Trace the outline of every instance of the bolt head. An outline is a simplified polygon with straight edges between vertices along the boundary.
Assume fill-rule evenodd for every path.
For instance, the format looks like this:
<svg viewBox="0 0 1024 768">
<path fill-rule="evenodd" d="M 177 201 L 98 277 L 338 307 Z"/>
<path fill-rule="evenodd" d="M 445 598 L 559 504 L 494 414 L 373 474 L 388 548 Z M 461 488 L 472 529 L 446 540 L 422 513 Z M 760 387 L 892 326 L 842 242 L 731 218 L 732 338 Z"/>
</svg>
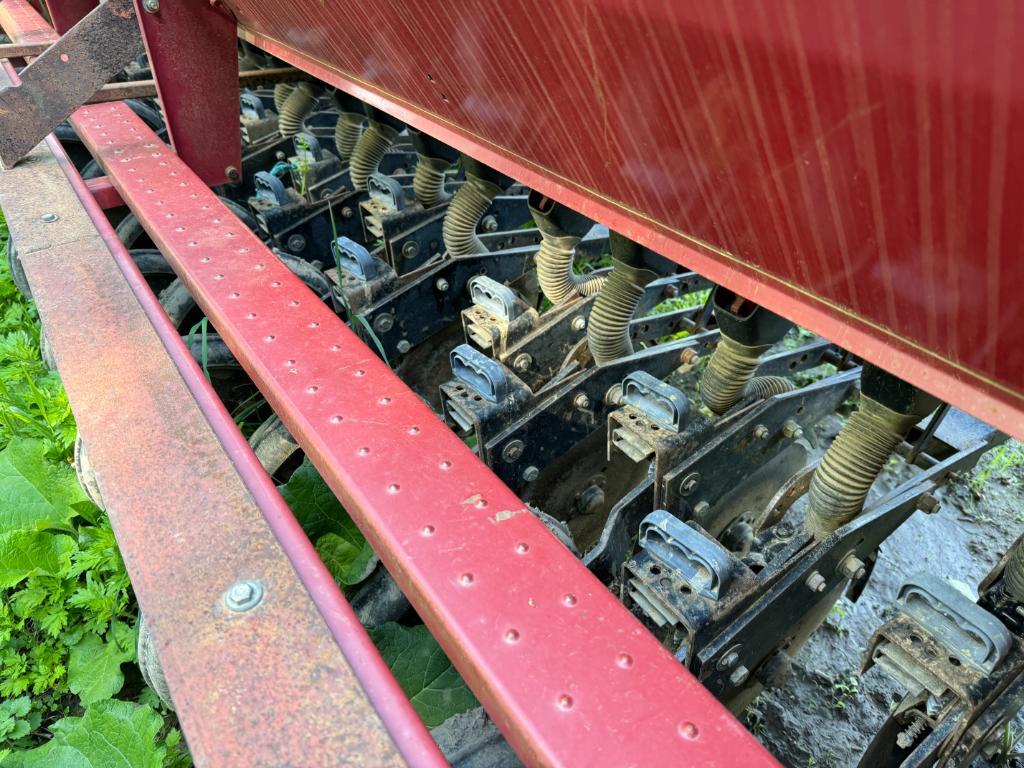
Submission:
<svg viewBox="0 0 1024 768">
<path fill-rule="evenodd" d="M 528 371 L 533 361 L 532 356 L 527 353 L 521 353 L 516 356 L 513 362 L 513 366 L 514 370 L 520 373 L 524 373 Z"/>
<path fill-rule="evenodd" d="M 734 667 L 739 662 L 739 655 L 735 650 L 731 650 L 721 658 L 718 664 L 719 669 L 724 670 Z"/>
<path fill-rule="evenodd" d="M 438 278 L 435 283 L 435 287 L 438 291 L 443 292 L 448 291 L 450 286 L 447 280 L 443 278 Z"/>
<path fill-rule="evenodd" d="M 396 346 L 399 353 L 404 354 L 408 352 L 411 348 L 411 344 L 407 339 L 403 339 L 398 342 Z"/>
<path fill-rule="evenodd" d="M 144 8 L 147 12 L 152 13 L 158 12 L 160 7 L 159 0 L 145 0 L 144 4 Z"/>
<path fill-rule="evenodd" d="M 299 253 L 306 248 L 306 239 L 301 235 L 296 234 L 289 237 L 287 241 L 287 249 L 293 253 Z"/>
<path fill-rule="evenodd" d="M 710 509 L 710 504 L 706 501 L 701 501 L 694 505 L 693 510 L 693 514 L 698 517 L 702 517 L 707 514 Z"/>
<path fill-rule="evenodd" d="M 229 181 L 233 182 L 237 182 L 240 178 L 240 173 L 237 167 L 233 166 L 227 166 L 225 170 L 225 174 Z"/>
<path fill-rule="evenodd" d="M 573 319 L 571 325 L 572 330 L 578 332 L 584 330 L 586 327 L 586 319 L 581 316 Z"/>
<path fill-rule="evenodd" d="M 735 668 L 729 678 L 729 682 L 734 686 L 739 686 L 746 682 L 749 676 L 749 671 L 746 667 L 741 665 L 741 666 Z"/>
<path fill-rule="evenodd" d="M 411 240 L 405 243 L 402 247 L 401 252 L 404 258 L 410 259 L 416 256 L 419 251 L 419 244 Z"/>
<path fill-rule="evenodd" d="M 808 577 L 805 582 L 805 585 L 812 591 L 818 593 L 823 592 L 827 586 L 827 580 L 817 571 L 813 571 Z"/>
<path fill-rule="evenodd" d="M 515 439 L 506 444 L 502 452 L 502 458 L 507 463 L 513 463 L 521 457 L 526 446 L 522 440 Z"/>
<path fill-rule="evenodd" d="M 791 419 L 784 422 L 782 429 L 783 433 L 787 438 L 798 439 L 803 436 L 803 431 L 799 424 Z"/>
<path fill-rule="evenodd" d="M 44 223 L 52 223 L 57 221 L 60 217 L 55 213 L 51 212 L 47 212 L 40 216 L 40 220 Z"/>
<path fill-rule="evenodd" d="M 496 219 L 493 215 L 489 215 L 484 217 L 481 223 L 483 231 L 490 233 L 498 230 L 498 223 Z"/>
<path fill-rule="evenodd" d="M 842 562 L 839 567 L 840 573 L 846 578 L 854 580 L 858 580 L 862 578 L 866 575 L 866 568 L 864 562 L 854 555 L 850 553 Z"/>
<path fill-rule="evenodd" d="M 682 365 L 693 365 L 699 358 L 699 353 L 695 350 L 691 348 L 687 348 L 682 351 L 680 358 Z"/>
<path fill-rule="evenodd" d="M 527 482 L 532 482 L 536 480 L 539 475 L 539 469 L 535 466 L 532 465 L 525 468 L 523 472 L 523 479 Z"/>
<path fill-rule="evenodd" d="M 394 325 L 394 317 L 389 314 L 384 314 L 377 317 L 374 322 L 374 329 L 379 332 L 385 333 L 391 330 Z"/>
<path fill-rule="evenodd" d="M 354 214 L 353 208 L 346 206 L 342 208 L 341 214 L 343 218 L 348 219 L 352 218 Z"/>
<path fill-rule="evenodd" d="M 263 599 L 264 591 L 262 583 L 256 579 L 239 580 L 229 588 L 224 596 L 225 603 L 232 612 L 245 612 L 257 606 Z"/>
<path fill-rule="evenodd" d="M 764 424 L 759 424 L 755 426 L 752 434 L 756 439 L 760 440 L 764 440 L 768 438 L 770 434 L 769 430 Z"/>
<path fill-rule="evenodd" d="M 585 409 L 589 407 L 590 403 L 588 396 L 584 393 L 580 393 L 575 396 L 573 401 L 574 405 L 577 409 L 581 410 Z"/>
<path fill-rule="evenodd" d="M 698 473 L 694 472 L 683 478 L 680 487 L 680 491 L 683 495 L 687 495 L 693 492 L 693 491 L 698 485 L 700 477 Z"/>
</svg>

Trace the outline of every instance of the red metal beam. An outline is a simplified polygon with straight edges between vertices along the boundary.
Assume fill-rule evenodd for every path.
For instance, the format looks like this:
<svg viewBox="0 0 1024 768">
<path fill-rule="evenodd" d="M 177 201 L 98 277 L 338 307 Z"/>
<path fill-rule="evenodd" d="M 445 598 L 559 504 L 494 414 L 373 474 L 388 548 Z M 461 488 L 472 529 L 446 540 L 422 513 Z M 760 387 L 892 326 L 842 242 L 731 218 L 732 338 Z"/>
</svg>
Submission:
<svg viewBox="0 0 1024 768">
<path fill-rule="evenodd" d="M 93 196 L 52 135 L 29 162 L 0 175 L 0 198 L 27 274 L 138 599 L 155 636 L 160 658 L 196 765 L 278 766 L 302 755 L 303 764 L 335 766 L 341 758 L 353 764 L 441 766 L 446 762 L 307 538 L 168 319 Z M 54 34 L 26 2 L 7 0 L 0 5 L 0 25 L 14 40 L 43 39 Z M 263 603 L 245 616 L 233 615 L 222 604 L 223 591 L 242 578 L 259 578 L 267 589 Z M 5 62 L 0 81 L 18 81 L 13 69 Z"/>
<path fill-rule="evenodd" d="M 416 609 L 524 761 L 532 765 L 750 765 L 775 764 L 755 740 L 403 383 L 249 231 L 236 220 L 202 181 L 123 105 L 99 105 L 82 108 L 71 119 L 76 130 L 284 422 L 344 504 Z"/>
<path fill-rule="evenodd" d="M 1024 172 L 1024 144 L 1008 139 L 1024 130 L 1024 78 L 1012 76 L 1024 66 L 1024 17 L 1012 2 L 953 2 L 933 14 L 883 0 L 825 4 L 795 0 L 755 7 L 723 0 L 560 3 L 532 0 L 499 3 L 353 2 L 314 3 L 307 0 L 228 0 L 246 40 L 802 325 L 984 420 L 1024 440 L 1024 267 L 1018 223 L 1024 218 L 1024 192 L 1009 181 Z"/>
<path fill-rule="evenodd" d="M 207 185 L 217 185 L 237 180 L 241 165 L 241 147 L 238 126 L 238 78 L 236 26 L 233 17 L 221 4 L 204 0 L 174 0 L 156 1 L 134 0 L 170 139 L 177 153 Z"/>
<path fill-rule="evenodd" d="M 124 205 L 119 193 L 105 176 L 84 180 L 87 188 L 101 209 L 106 210 Z"/>
</svg>

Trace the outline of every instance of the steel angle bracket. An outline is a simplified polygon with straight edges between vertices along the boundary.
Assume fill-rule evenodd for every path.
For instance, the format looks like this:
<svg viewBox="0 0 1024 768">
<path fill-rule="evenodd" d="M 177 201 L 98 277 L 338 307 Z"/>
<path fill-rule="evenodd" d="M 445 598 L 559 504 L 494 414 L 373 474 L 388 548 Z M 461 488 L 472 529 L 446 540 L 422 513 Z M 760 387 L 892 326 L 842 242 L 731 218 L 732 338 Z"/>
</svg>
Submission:
<svg viewBox="0 0 1024 768">
<path fill-rule="evenodd" d="M 21 84 L 0 90 L 0 167 L 11 168 L 78 108 L 144 50 L 132 0 L 107 0 L 87 15 L 20 73 Z"/>
</svg>

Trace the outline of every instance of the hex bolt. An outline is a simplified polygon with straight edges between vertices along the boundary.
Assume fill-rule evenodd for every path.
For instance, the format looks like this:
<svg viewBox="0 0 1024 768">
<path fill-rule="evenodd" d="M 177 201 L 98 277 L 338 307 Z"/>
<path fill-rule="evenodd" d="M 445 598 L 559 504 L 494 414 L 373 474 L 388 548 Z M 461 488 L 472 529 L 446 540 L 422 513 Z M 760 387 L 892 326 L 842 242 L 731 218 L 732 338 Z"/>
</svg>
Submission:
<svg viewBox="0 0 1024 768">
<path fill-rule="evenodd" d="M 145 10 L 149 13 L 155 13 L 159 11 L 160 7 L 159 0 L 145 0 L 143 5 Z"/>
<path fill-rule="evenodd" d="M 694 516 L 699 517 L 703 517 L 709 512 L 710 508 L 710 504 L 706 501 L 699 501 L 693 508 L 693 512 Z"/>
<path fill-rule="evenodd" d="M 493 215 L 489 215 L 482 218 L 481 225 L 483 231 L 490 233 L 497 231 L 498 227 L 497 219 Z"/>
<path fill-rule="evenodd" d="M 287 241 L 287 249 L 293 253 L 299 253 L 306 248 L 306 241 L 305 237 L 299 234 L 292 234 Z"/>
<path fill-rule="evenodd" d="M 411 259 L 418 255 L 419 251 L 419 244 L 411 239 L 402 246 L 401 252 L 404 258 Z"/>
<path fill-rule="evenodd" d="M 515 438 L 506 444 L 502 451 L 502 458 L 507 463 L 514 463 L 521 457 L 525 449 L 525 445 L 523 441 Z"/>
<path fill-rule="evenodd" d="M 397 350 L 400 354 L 404 354 L 408 352 L 411 348 L 411 344 L 407 339 L 403 339 L 398 342 L 396 346 Z"/>
<path fill-rule="evenodd" d="M 770 434 L 768 427 L 763 424 L 757 424 L 754 428 L 752 433 L 753 437 L 759 440 L 764 440 L 768 438 Z"/>
<path fill-rule="evenodd" d="M 916 507 L 927 514 L 933 514 L 939 511 L 940 507 L 940 502 L 930 493 L 927 492 L 918 498 Z"/>
<path fill-rule="evenodd" d="M 353 208 L 346 206 L 342 208 L 341 214 L 343 218 L 348 219 L 352 218 L 354 214 Z"/>
<path fill-rule="evenodd" d="M 279 161 L 283 161 L 287 159 L 287 156 L 285 152 L 279 150 L 275 154 L 275 158 Z"/>
<path fill-rule="evenodd" d="M 530 465 L 524 469 L 523 474 L 523 479 L 527 482 L 532 482 L 536 480 L 539 475 L 539 470 L 536 466 Z"/>
<path fill-rule="evenodd" d="M 811 591 L 819 593 L 824 591 L 827 586 L 827 581 L 818 571 L 814 571 L 806 579 L 805 584 Z"/>
<path fill-rule="evenodd" d="M 390 314 L 382 314 L 375 319 L 373 326 L 375 330 L 381 333 L 385 333 L 391 330 L 394 325 L 394 316 Z"/>
<path fill-rule="evenodd" d="M 724 671 L 733 667 L 738 663 L 740 657 L 736 649 L 730 650 L 721 657 L 717 665 L 719 669 Z"/>
<path fill-rule="evenodd" d="M 866 568 L 864 562 L 853 554 L 850 554 L 841 562 L 838 570 L 844 577 L 853 580 L 858 580 L 862 578 L 866 575 Z"/>
<path fill-rule="evenodd" d="M 40 215 L 40 220 L 44 223 L 52 223 L 56 222 L 59 218 L 58 214 L 52 212 L 48 212 Z"/>
<path fill-rule="evenodd" d="M 623 400 L 623 388 L 620 382 L 612 385 L 606 392 L 604 398 L 605 405 L 616 406 L 622 405 Z"/>
<path fill-rule="evenodd" d="M 680 358 L 682 365 L 687 365 L 687 366 L 695 364 L 699 357 L 699 353 L 695 350 L 691 348 L 687 348 L 682 351 Z"/>
<path fill-rule="evenodd" d="M 514 358 L 513 365 L 514 370 L 520 373 L 524 373 L 527 372 L 532 364 L 533 360 L 532 356 L 527 353 L 520 353 Z"/>
<path fill-rule="evenodd" d="M 574 397 L 573 402 L 575 408 L 579 410 L 585 410 L 591 405 L 588 396 L 584 393 L 581 392 Z"/>
<path fill-rule="evenodd" d="M 438 278 L 435 283 L 435 287 L 439 292 L 444 292 L 448 291 L 450 286 L 447 280 L 443 278 Z"/>
<path fill-rule="evenodd" d="M 579 316 L 573 319 L 571 323 L 571 330 L 578 332 L 583 331 L 586 327 L 586 318 Z"/>
<path fill-rule="evenodd" d="M 684 495 L 689 495 L 698 485 L 700 477 L 699 473 L 693 472 L 684 477 L 680 485 L 680 492 Z"/>
<path fill-rule="evenodd" d="M 782 431 L 785 437 L 793 439 L 800 439 L 803 435 L 803 431 L 799 424 L 790 418 L 783 424 Z"/>
<path fill-rule="evenodd" d="M 230 587 L 224 595 L 225 604 L 232 612 L 245 612 L 255 607 L 262 601 L 264 594 L 264 589 L 260 579 L 245 579 L 237 582 Z"/>
<path fill-rule="evenodd" d="M 749 671 L 746 667 L 741 665 L 741 666 L 735 668 L 729 678 L 730 684 L 737 687 L 743 685 L 749 677 Z"/>
<path fill-rule="evenodd" d="M 225 168 L 225 174 L 228 180 L 232 182 L 237 182 L 240 178 L 240 173 L 237 167 L 232 165 Z"/>
</svg>

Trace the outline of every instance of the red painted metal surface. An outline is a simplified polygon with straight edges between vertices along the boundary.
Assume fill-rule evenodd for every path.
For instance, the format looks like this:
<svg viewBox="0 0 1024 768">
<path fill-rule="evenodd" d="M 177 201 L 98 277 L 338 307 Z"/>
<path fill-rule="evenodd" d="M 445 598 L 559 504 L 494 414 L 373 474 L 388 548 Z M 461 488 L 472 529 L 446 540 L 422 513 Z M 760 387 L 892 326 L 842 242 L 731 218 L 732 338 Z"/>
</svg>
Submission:
<svg viewBox="0 0 1024 768">
<path fill-rule="evenodd" d="M 274 408 L 345 505 L 419 613 L 522 758 L 534 765 L 773 765 L 772 759 L 727 711 L 692 677 L 417 397 L 337 317 L 247 230 L 179 159 L 163 151 L 158 138 L 122 104 L 80 108 L 73 118 L 74 127 Z"/>
<path fill-rule="evenodd" d="M 119 194 L 106 177 L 97 177 L 84 180 L 85 185 L 99 207 L 104 210 L 118 207 L 124 204 Z"/>
<path fill-rule="evenodd" d="M 98 0 L 47 0 L 47 5 L 54 30 L 61 36 L 75 25 L 98 5 Z"/>
<path fill-rule="evenodd" d="M 16 195 L 4 205 L 34 289 L 54 349 L 83 436 L 99 435 L 88 443 L 92 461 L 102 467 L 101 484 L 114 525 L 138 597 L 157 636 L 158 649 L 196 764 L 261 766 L 282 764 L 302 753 L 304 761 L 327 764 L 398 764 L 391 740 L 409 766 L 441 766 L 444 759 L 311 544 L 172 325 L 92 194 L 52 135 L 46 146 L 63 170 L 84 216 L 61 210 L 60 251 L 46 266 L 32 267 L 32 234 L 48 242 L 57 237 L 52 227 L 40 231 L 38 215 L 18 216 L 18 208 L 29 196 Z M 182 574 L 182 562 L 191 562 L 187 572 L 231 584 L 227 569 L 251 578 L 254 565 L 262 564 L 276 594 L 257 627 L 211 625 L 201 589 Z M 43 39 L 54 34 L 30 6 L 17 0 L 0 2 L 0 25 L 14 40 Z M 38 164 L 12 171 L 32 178 L 29 187 L 39 188 L 42 177 Z M 180 524 L 201 509 L 203 518 L 184 535 Z M 217 521 L 230 533 L 229 547 L 212 532 Z M 105 359 L 104 350 L 128 350 L 114 364 Z M 197 557 L 210 546 L 209 567 L 199 569 Z M 82 345 L 82 327 L 89 327 L 94 350 Z M 161 359 L 148 335 L 155 333 L 166 359 Z M 44 186 L 36 199 L 56 204 Z M 123 456 L 103 456 L 103 449 L 130 451 Z M 210 496 L 196 499 L 184 492 L 194 488 Z M 246 664 L 239 664 L 237 648 L 246 648 Z M 275 540 L 287 559 L 273 556 Z M 147 478 L 158 479 L 156 489 L 144 485 Z M 219 460 L 224 482 L 215 483 Z M 223 609 L 216 609 L 216 622 L 225 620 Z M 83 233 L 69 244 L 69 231 Z M 22 218 L 36 223 L 23 231 Z M 261 514 L 269 530 L 259 530 Z M 134 515 L 132 501 L 143 501 Z M 124 335 L 131 328 L 135 345 Z M 175 413 L 155 412 L 155 405 Z M 174 446 L 183 452 L 172 459 Z"/>
<path fill-rule="evenodd" d="M 1012 139 L 1024 128 L 1024 12 L 1010 0 L 942 4 L 796 0 L 766 5 L 717 0 L 681 3 L 670 0 L 575 2 L 356 3 L 297 0 L 228 0 L 247 39 L 524 182 L 811 329 L 1014 435 L 1024 438 L 1024 261 L 1021 253 L 1024 194 L 1012 181 L 1024 172 L 1024 143 Z"/>
<path fill-rule="evenodd" d="M 147 11 L 142 0 L 134 0 L 152 71 L 158 74 L 157 89 L 169 135 L 176 152 L 204 182 L 213 186 L 237 179 L 241 163 L 241 147 L 238 126 L 238 79 L 236 27 L 233 19 L 223 6 L 204 0 L 173 0 L 159 3 L 156 12 Z"/>
</svg>

